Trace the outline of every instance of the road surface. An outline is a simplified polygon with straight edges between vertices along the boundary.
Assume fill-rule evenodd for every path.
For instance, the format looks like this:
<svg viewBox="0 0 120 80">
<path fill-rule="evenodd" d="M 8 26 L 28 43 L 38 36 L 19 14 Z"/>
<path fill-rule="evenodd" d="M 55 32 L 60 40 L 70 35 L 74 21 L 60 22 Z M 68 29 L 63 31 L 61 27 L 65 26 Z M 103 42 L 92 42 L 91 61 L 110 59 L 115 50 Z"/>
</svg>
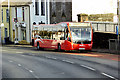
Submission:
<svg viewBox="0 0 120 80">
<path fill-rule="evenodd" d="M 117 80 L 118 80 L 120 75 L 118 73 L 119 69 L 118 68 L 119 61 L 112 60 L 99 58 L 95 57 L 86 56 L 82 55 L 76 55 L 72 54 L 72 51 L 69 55 L 68 53 L 70 52 L 57 52 L 53 50 L 39 50 L 39 51 L 34 48 L 16 47 L 2 47 L 2 78 L 37 78 L 35 79 L 44 78 L 76 78 L 81 79 L 90 78 L 94 78 L 95 80 L 100 79 Z M 83 53 L 77 53 L 80 54 L 85 54 Z M 88 53 L 91 54 L 93 53 Z"/>
</svg>

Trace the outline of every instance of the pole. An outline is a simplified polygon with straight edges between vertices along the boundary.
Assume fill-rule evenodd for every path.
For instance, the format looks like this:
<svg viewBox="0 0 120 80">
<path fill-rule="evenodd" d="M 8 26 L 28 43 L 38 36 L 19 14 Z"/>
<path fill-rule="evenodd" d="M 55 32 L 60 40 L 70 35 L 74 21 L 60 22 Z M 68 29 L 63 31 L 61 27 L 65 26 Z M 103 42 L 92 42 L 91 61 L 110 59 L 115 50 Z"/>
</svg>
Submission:
<svg viewBox="0 0 120 80">
<path fill-rule="evenodd" d="M 118 23 L 118 48 L 119 46 L 119 0 L 117 0 L 117 11 Z"/>
<path fill-rule="evenodd" d="M 119 31 L 119 0 L 117 0 L 117 11 L 118 23 L 118 33 Z M 118 42 L 119 40 L 119 33 L 118 35 Z"/>
<path fill-rule="evenodd" d="M 9 22 L 9 40 L 11 40 L 10 37 L 11 37 L 10 34 L 10 1 L 8 0 L 8 10 Z"/>
</svg>

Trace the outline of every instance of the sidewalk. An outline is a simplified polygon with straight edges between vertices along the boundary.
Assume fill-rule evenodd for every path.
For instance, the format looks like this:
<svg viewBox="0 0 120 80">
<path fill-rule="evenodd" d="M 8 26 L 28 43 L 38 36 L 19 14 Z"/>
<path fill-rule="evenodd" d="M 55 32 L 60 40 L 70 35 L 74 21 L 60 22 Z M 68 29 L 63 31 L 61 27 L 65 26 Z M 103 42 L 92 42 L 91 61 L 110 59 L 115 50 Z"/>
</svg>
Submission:
<svg viewBox="0 0 120 80">
<path fill-rule="evenodd" d="M 120 51 L 113 50 L 105 49 L 92 49 L 92 53 L 93 52 L 105 53 L 118 54 L 120 54 Z"/>
<path fill-rule="evenodd" d="M 92 52 L 105 53 L 116 54 L 120 54 L 120 51 L 111 50 L 107 49 L 92 49 Z M 2 46 L 15 47 L 24 47 L 29 48 L 27 47 L 32 47 L 32 45 L 17 45 L 11 44 L 13 45 L 4 45 Z"/>
<path fill-rule="evenodd" d="M 26 47 L 24 48 L 33 47 L 30 45 L 18 45 L 10 44 L 8 45 L 3 45 L 1 46 L 13 47 Z"/>
<path fill-rule="evenodd" d="M 81 53 L 66 53 L 64 54 L 76 55 L 87 56 L 100 58 L 105 59 L 111 60 L 120 61 L 119 56 L 120 58 L 120 55 L 117 54 L 116 51 L 112 51 L 111 53 L 108 49 L 92 49 L 92 51 L 88 53 L 83 53 L 85 54 Z M 32 46 L 30 45 L 4 45 L 2 46 L 11 47 L 19 47 L 28 48 L 32 48 Z M 120 52 L 120 51 L 119 50 L 119 52 Z"/>
</svg>

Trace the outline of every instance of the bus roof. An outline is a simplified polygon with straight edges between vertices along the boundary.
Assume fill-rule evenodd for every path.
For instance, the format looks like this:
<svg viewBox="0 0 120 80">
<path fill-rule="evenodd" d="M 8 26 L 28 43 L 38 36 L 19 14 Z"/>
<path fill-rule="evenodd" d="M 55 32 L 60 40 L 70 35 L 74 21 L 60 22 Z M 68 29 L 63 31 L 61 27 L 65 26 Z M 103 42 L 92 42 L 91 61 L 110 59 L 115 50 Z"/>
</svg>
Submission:
<svg viewBox="0 0 120 80">
<path fill-rule="evenodd" d="M 33 29 L 35 30 L 39 30 L 41 28 L 62 28 L 67 27 L 68 23 L 70 27 L 71 26 L 76 26 L 89 27 L 91 26 L 91 23 L 85 22 L 60 22 L 62 23 L 54 24 L 45 24 L 37 25 L 33 25 Z"/>
</svg>

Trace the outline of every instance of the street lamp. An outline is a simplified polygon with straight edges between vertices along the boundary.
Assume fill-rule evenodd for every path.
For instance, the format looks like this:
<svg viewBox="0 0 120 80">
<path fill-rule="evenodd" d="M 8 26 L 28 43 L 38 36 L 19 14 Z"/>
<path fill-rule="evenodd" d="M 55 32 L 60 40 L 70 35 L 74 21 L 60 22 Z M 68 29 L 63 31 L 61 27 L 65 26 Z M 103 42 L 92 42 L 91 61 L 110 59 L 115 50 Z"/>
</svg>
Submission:
<svg viewBox="0 0 120 80">
<path fill-rule="evenodd" d="M 4 23 L 2 23 L 0 27 L 4 27 Z"/>
<path fill-rule="evenodd" d="M 119 41 L 119 0 L 117 0 L 117 11 L 118 23 L 118 43 Z"/>
<path fill-rule="evenodd" d="M 8 0 L 8 11 L 9 23 L 9 41 L 10 39 L 10 1 Z"/>
<path fill-rule="evenodd" d="M 116 48 L 119 48 L 119 0 L 117 0 L 117 11 L 118 23 L 118 47 Z"/>
</svg>

